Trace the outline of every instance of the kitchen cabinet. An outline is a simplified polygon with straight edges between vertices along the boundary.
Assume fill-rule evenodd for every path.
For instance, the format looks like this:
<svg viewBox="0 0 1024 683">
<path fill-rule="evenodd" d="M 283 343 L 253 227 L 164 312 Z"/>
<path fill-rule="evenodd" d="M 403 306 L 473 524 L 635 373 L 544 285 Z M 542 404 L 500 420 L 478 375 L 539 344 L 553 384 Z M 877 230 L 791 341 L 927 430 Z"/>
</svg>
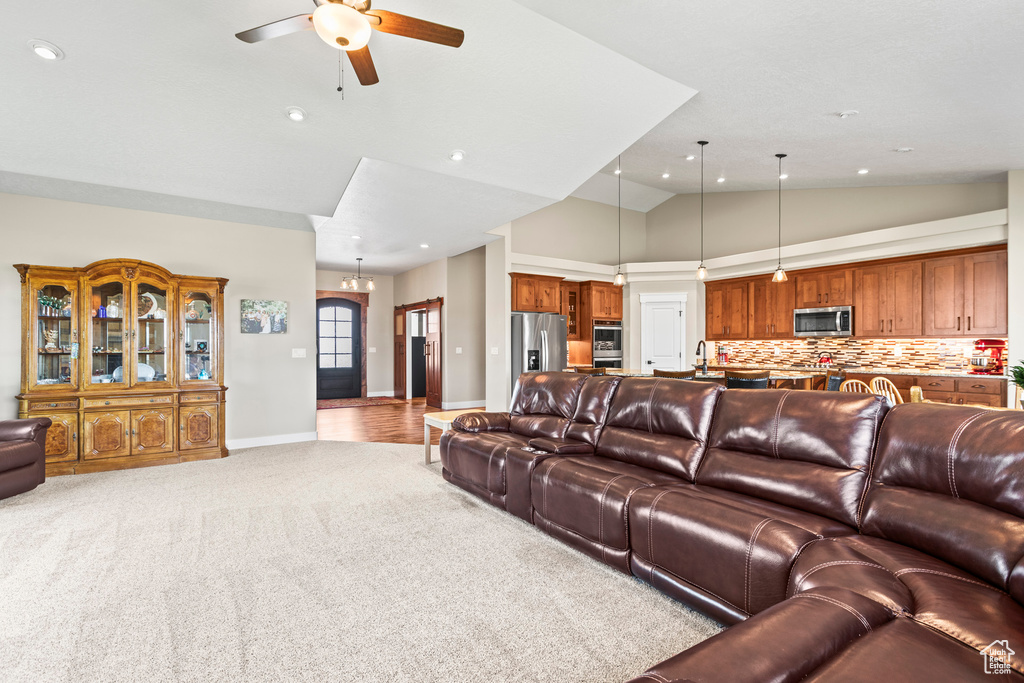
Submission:
<svg viewBox="0 0 1024 683">
<path fill-rule="evenodd" d="M 918 261 L 854 269 L 854 335 L 860 337 L 885 337 L 918 336 L 922 334 L 922 264 Z"/>
<path fill-rule="evenodd" d="M 1007 335 L 1007 271 L 1005 251 L 994 251 L 924 260 L 923 309 L 923 326 L 925 335 L 954 336 Z"/>
<path fill-rule="evenodd" d="M 560 284 L 563 278 L 559 277 L 517 273 L 511 273 L 512 283 L 512 310 L 526 312 L 543 312 L 560 313 Z"/>
<path fill-rule="evenodd" d="M 885 377 L 894 383 L 905 402 L 911 402 L 910 389 L 914 386 L 921 386 L 923 398 L 929 401 L 961 405 L 973 405 L 995 407 L 1005 407 L 1006 379 L 983 376 L 965 378 L 946 377 L 939 375 L 922 375 L 847 373 L 847 379 L 858 379 L 870 384 L 872 378 L 880 376 Z"/>
<path fill-rule="evenodd" d="M 793 316 L 795 289 L 792 281 L 776 283 L 768 276 L 751 279 L 748 283 L 748 337 L 755 339 L 764 339 L 787 338 L 793 336 Z"/>
<path fill-rule="evenodd" d="M 623 314 L 622 288 L 610 283 L 598 281 L 587 281 L 581 284 L 581 291 L 582 305 L 590 314 L 591 320 L 608 320 L 621 321 Z"/>
<path fill-rule="evenodd" d="M 795 284 L 795 308 L 808 308 L 853 305 L 853 285 L 852 270 L 847 268 L 806 273 L 797 272 L 794 278 Z"/>
<path fill-rule="evenodd" d="M 708 340 L 747 339 L 748 317 L 748 280 L 743 280 L 706 283 L 706 328 L 705 335 Z"/>
<path fill-rule="evenodd" d="M 580 288 L 579 283 L 573 282 L 562 282 L 560 285 L 560 313 L 566 317 L 567 331 L 567 340 L 572 341 L 578 341 L 580 337 L 579 315 L 580 293 Z"/>
</svg>

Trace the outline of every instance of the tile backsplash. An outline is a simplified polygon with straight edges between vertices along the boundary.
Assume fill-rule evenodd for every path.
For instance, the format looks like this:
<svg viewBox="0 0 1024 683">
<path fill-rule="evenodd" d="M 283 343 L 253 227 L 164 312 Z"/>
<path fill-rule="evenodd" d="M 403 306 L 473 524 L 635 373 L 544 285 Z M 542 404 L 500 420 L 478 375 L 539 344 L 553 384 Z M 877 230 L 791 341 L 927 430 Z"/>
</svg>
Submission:
<svg viewBox="0 0 1024 683">
<path fill-rule="evenodd" d="M 719 348 L 728 348 L 729 364 L 774 365 L 814 364 L 822 352 L 831 353 L 834 364 L 841 367 L 857 366 L 881 369 L 905 370 L 910 369 L 959 371 L 970 368 L 969 361 L 974 349 L 973 340 L 960 338 L 896 339 L 810 338 L 789 340 L 719 341 L 714 352 L 708 347 L 709 360 L 714 358 Z"/>
</svg>

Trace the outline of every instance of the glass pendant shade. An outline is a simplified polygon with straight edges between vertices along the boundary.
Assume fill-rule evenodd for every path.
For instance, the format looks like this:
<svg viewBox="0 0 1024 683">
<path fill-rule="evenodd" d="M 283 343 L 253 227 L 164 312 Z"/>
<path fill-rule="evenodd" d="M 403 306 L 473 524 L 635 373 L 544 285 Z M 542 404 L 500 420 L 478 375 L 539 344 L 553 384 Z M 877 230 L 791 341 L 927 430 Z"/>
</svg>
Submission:
<svg viewBox="0 0 1024 683">
<path fill-rule="evenodd" d="M 354 278 L 349 282 L 351 289 L 356 290 L 358 289 L 358 280 Z"/>
<path fill-rule="evenodd" d="M 340 286 L 342 290 L 346 290 L 349 288 L 348 281 L 343 279 L 340 285 Z"/>
<path fill-rule="evenodd" d="M 314 28 L 319 36 L 328 44 L 340 50 L 351 51 L 359 50 L 367 45 L 371 32 L 371 28 L 367 19 L 360 12 L 346 5 L 333 2 L 326 2 L 314 10 L 312 17 Z"/>
<path fill-rule="evenodd" d="M 696 280 L 702 281 L 706 279 L 708 271 L 702 262 L 696 272 Z"/>
<path fill-rule="evenodd" d="M 372 279 L 369 279 L 366 287 L 367 291 L 374 291 L 375 289 L 375 285 Z"/>
<path fill-rule="evenodd" d="M 626 283 L 626 279 L 623 273 L 620 270 L 615 276 L 614 281 L 614 285 L 619 286 L 624 286 Z"/>
<path fill-rule="evenodd" d="M 788 277 L 784 269 L 780 265 L 774 273 L 772 281 L 776 283 L 784 282 L 788 281 Z"/>
</svg>

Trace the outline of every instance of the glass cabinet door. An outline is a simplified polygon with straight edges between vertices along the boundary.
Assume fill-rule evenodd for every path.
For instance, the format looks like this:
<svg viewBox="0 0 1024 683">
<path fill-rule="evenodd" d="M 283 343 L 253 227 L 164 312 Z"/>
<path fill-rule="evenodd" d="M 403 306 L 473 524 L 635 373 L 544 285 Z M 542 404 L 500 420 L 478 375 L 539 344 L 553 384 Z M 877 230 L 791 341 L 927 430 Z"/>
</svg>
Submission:
<svg viewBox="0 0 1024 683">
<path fill-rule="evenodd" d="M 76 292 L 69 286 L 49 284 L 36 289 L 35 324 L 35 365 L 34 382 L 36 386 L 63 385 L 77 386 L 76 363 L 79 353 L 76 321 Z"/>
<path fill-rule="evenodd" d="M 89 321 L 87 354 L 90 359 L 88 384 L 128 384 L 129 375 L 124 363 L 127 338 L 124 318 L 127 314 L 126 307 L 128 303 L 125 296 L 125 285 L 120 281 L 112 281 L 94 285 L 90 289 L 87 316 Z"/>
<path fill-rule="evenodd" d="M 168 339 L 170 324 L 168 317 L 168 292 L 165 286 L 139 281 L 136 287 L 135 328 L 132 334 L 134 350 L 136 356 L 135 379 L 136 383 L 159 382 L 168 382 Z"/>
<path fill-rule="evenodd" d="M 214 306 L 215 296 L 211 291 L 201 291 L 189 290 L 184 288 L 182 303 L 182 381 L 204 381 L 215 380 L 219 376 L 215 364 L 213 331 L 217 324 Z"/>
</svg>

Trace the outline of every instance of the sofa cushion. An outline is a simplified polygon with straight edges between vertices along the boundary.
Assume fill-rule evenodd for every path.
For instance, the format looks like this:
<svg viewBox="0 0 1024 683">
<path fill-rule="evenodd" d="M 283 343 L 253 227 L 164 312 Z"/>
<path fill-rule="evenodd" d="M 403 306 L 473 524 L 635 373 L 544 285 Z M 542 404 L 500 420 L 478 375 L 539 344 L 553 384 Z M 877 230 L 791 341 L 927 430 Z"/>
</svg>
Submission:
<svg viewBox="0 0 1024 683">
<path fill-rule="evenodd" d="M 596 446 L 607 419 L 608 412 L 614 395 L 623 378 L 606 375 L 604 376 L 590 376 L 582 387 L 575 412 L 566 433 L 566 437 Z"/>
<path fill-rule="evenodd" d="M 785 599 L 791 567 L 804 546 L 821 537 L 850 534 L 853 529 L 834 520 L 728 492 L 723 493 L 704 487 L 688 485 L 648 488 L 635 492 L 630 502 L 629 514 L 634 574 L 685 602 L 692 602 L 688 584 L 724 603 L 726 620 L 733 621 L 761 611 Z M 683 583 L 673 587 L 673 580 Z"/>
<path fill-rule="evenodd" d="M 589 376 L 572 373 L 556 372 L 541 372 L 539 373 L 524 373 L 518 378 L 513 397 L 509 420 L 509 431 L 528 437 L 544 437 L 563 438 L 575 413 L 581 390 Z"/>
<path fill-rule="evenodd" d="M 724 390 L 716 384 L 657 378 L 626 378 L 620 383 L 611 403 L 605 428 L 601 432 L 597 450 L 598 455 L 673 475 L 691 482 L 705 449 L 716 402 Z"/>
<path fill-rule="evenodd" d="M 628 552 L 630 548 L 627 512 L 628 501 L 636 491 L 658 483 L 672 483 L 680 480 L 663 473 L 599 456 L 551 457 L 537 466 L 532 480 L 532 496 L 535 524 L 543 530 L 624 572 L 629 573 Z"/>
<path fill-rule="evenodd" d="M 836 520 L 855 528 L 878 430 L 887 409 L 884 399 L 875 395 L 813 391 L 758 390 L 729 390 L 724 393 L 716 410 L 707 453 L 696 476 L 696 482 L 761 498 Z"/>
<path fill-rule="evenodd" d="M 992 411 L 973 407 L 936 404 L 905 404 L 892 409 L 881 429 L 877 455 L 863 512 L 862 533 L 895 541 L 941 559 L 1011 593 L 1019 602 L 1024 601 L 1024 484 L 1024 414 L 1019 411 Z"/>
</svg>

